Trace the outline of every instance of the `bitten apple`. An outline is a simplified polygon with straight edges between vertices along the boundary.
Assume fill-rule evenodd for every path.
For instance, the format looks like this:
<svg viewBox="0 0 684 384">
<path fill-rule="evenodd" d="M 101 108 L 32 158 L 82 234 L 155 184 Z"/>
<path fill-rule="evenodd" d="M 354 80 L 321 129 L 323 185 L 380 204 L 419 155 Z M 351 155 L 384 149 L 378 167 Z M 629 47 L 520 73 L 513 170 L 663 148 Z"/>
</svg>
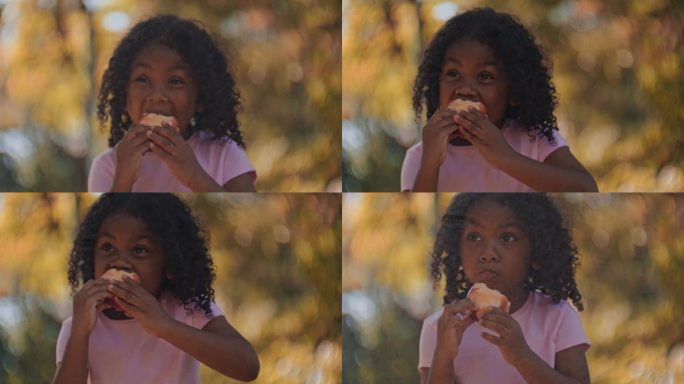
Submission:
<svg viewBox="0 0 684 384">
<path fill-rule="evenodd" d="M 483 103 L 468 100 L 460 99 L 454 99 L 448 104 L 447 108 L 454 111 L 467 111 L 469 107 L 473 107 L 478 110 L 484 114 L 486 114 L 486 109 Z"/>
<path fill-rule="evenodd" d="M 106 271 L 101 277 L 110 281 L 110 282 L 117 281 L 123 281 L 123 276 L 127 276 L 136 282 L 140 283 L 141 279 L 135 272 L 129 272 L 124 270 L 112 268 Z M 113 309 L 117 311 L 124 311 L 114 300 L 110 298 L 105 298 L 104 302 L 112 305 Z"/>
<path fill-rule="evenodd" d="M 471 315 L 474 315 L 476 320 L 480 320 L 484 314 L 488 311 L 489 307 L 498 307 L 507 312 L 510 310 L 510 302 L 507 297 L 496 290 L 488 288 L 485 283 L 475 283 L 471 288 L 466 298 L 474 302 L 476 306 L 476 311 Z"/>
<path fill-rule="evenodd" d="M 172 127 L 177 131 L 179 131 L 178 124 L 176 120 L 173 116 L 169 116 L 153 113 L 147 113 L 140 119 L 139 124 L 151 127 L 158 126 L 162 126 L 162 123 L 166 122 L 168 124 Z"/>
</svg>

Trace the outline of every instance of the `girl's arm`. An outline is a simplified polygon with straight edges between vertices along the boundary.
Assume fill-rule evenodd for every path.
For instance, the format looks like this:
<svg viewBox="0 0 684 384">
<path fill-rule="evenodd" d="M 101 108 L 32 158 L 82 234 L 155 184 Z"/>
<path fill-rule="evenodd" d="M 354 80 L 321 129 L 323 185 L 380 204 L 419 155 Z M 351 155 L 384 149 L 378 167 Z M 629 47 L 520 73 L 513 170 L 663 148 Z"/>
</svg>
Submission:
<svg viewBox="0 0 684 384">
<path fill-rule="evenodd" d="M 254 183 L 254 176 L 252 172 L 248 172 L 237 176 L 227 181 L 223 186 L 223 190 L 230 192 L 255 192 Z"/>
<path fill-rule="evenodd" d="M 72 332 L 67 342 L 62 360 L 58 366 L 52 384 L 58 384 L 62 383 L 67 384 L 78 384 L 87 382 L 88 374 L 88 368 L 87 363 L 88 359 L 89 339 L 89 333 Z"/>
<path fill-rule="evenodd" d="M 516 152 L 510 157 L 497 162 L 495 166 L 499 169 L 534 189 L 538 191 L 553 192 L 598 192 L 597 184 L 593 178 L 573 155 L 567 147 L 560 147 L 553 152 L 542 162 L 536 161 Z"/>
<path fill-rule="evenodd" d="M 526 380 L 528 384 L 542 383 L 563 384 L 586 384 L 590 383 L 589 371 L 585 355 L 585 349 L 583 345 L 578 345 L 556 353 L 556 364 L 555 369 L 552 368 L 537 355 L 532 350 L 528 358 L 522 359 L 513 364 L 514 366 Z"/>
<path fill-rule="evenodd" d="M 421 162 L 412 189 L 413 192 L 436 192 L 438 183 L 439 170 L 446 157 L 449 138 L 457 129 L 453 117 L 455 112 L 449 109 L 445 109 L 435 112 L 422 131 L 422 151 Z"/>
<path fill-rule="evenodd" d="M 197 329 L 172 319 L 162 327 L 160 327 L 158 336 L 197 359 L 204 364 L 228 377 L 243 381 L 253 381 L 258 375 L 260 366 L 257 354 L 251 344 L 240 335 L 227 321 L 224 316 L 218 316 L 207 323 L 202 330 Z"/>
<path fill-rule="evenodd" d="M 584 351 L 584 345 L 578 345 L 556 353 L 555 369 L 538 356 L 528 345 L 517 321 L 509 314 L 499 308 L 491 307 L 491 310 L 482 317 L 482 326 L 496 332 L 499 336 L 482 332 L 481 337 L 498 347 L 505 361 L 518 370 L 528 384 L 568 384 L 589 383 L 589 374 Z"/>
<path fill-rule="evenodd" d="M 494 167 L 513 177 L 537 191 L 552 192 L 595 192 L 599 190 L 593 178 L 573 155 L 567 147 L 562 147 L 555 150 L 542 162 L 527 157 L 515 151 L 508 143 L 498 128 L 478 111 L 465 112 L 461 111 L 454 119 L 462 128 L 462 133 L 478 150 L 484 159 Z"/>
<path fill-rule="evenodd" d="M 62 360 L 58 366 L 52 384 L 61 383 L 76 384 L 87 383 L 88 373 L 88 367 L 89 337 L 96 324 L 98 312 L 111 306 L 102 300 L 112 296 L 107 290 L 108 281 L 101 279 L 91 279 L 74 295 L 72 324 Z"/>
<path fill-rule="evenodd" d="M 437 192 L 439 170 L 442 162 L 431 162 L 430 160 L 422 159 L 411 192 Z"/>
</svg>

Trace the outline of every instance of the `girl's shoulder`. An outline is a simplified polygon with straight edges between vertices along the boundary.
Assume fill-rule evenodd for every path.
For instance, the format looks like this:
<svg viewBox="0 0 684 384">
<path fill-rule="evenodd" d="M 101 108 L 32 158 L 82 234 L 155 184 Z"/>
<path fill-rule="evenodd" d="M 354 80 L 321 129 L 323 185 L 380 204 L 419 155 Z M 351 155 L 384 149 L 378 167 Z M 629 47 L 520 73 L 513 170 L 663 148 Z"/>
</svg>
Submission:
<svg viewBox="0 0 684 384">
<path fill-rule="evenodd" d="M 188 324 L 193 325 L 198 328 L 202 328 L 208 321 L 215 317 L 224 315 L 223 311 L 217 306 L 215 302 L 211 302 L 210 305 L 211 312 L 208 316 L 203 309 L 186 305 L 172 293 L 168 291 L 164 291 L 159 300 L 160 304 L 164 310 L 176 320 Z"/>
<path fill-rule="evenodd" d="M 519 152 L 522 150 L 528 150 L 531 148 L 556 148 L 568 145 L 558 130 L 555 129 L 551 130 L 551 135 L 554 140 L 549 140 L 545 135 L 541 135 L 541 127 L 528 127 L 521 124 L 515 120 L 509 119 L 504 124 L 501 130 L 504 136 L 510 144 L 514 146 Z"/>
<path fill-rule="evenodd" d="M 188 140 L 188 144 L 192 147 L 196 148 L 203 147 L 213 147 L 220 148 L 224 150 L 231 150 L 236 148 L 242 150 L 242 149 L 235 141 L 231 139 L 227 136 L 221 136 L 217 137 L 211 132 L 201 130 L 192 134 Z"/>
<path fill-rule="evenodd" d="M 572 305 L 565 299 L 560 300 L 558 303 L 554 303 L 551 298 L 551 297 L 541 292 L 534 291 L 530 293 L 528 301 L 525 305 L 529 311 L 538 314 L 543 314 L 546 316 L 561 318 L 570 315 L 576 315 L 576 311 Z"/>
</svg>

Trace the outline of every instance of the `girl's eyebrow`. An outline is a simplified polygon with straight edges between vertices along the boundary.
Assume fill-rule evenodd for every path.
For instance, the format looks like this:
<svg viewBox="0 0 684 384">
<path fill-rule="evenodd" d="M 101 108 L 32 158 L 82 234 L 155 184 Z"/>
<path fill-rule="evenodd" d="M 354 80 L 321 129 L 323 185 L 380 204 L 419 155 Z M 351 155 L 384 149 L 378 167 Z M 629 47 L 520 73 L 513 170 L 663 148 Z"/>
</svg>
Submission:
<svg viewBox="0 0 684 384">
<path fill-rule="evenodd" d="M 491 59 L 493 60 L 489 60 L 476 64 L 480 67 L 484 67 L 489 66 L 499 67 L 499 62 L 496 60 Z M 462 62 L 458 59 L 456 59 L 450 57 L 446 59 L 446 62 L 451 62 L 461 66 Z"/>
<path fill-rule="evenodd" d="M 190 66 L 184 63 L 179 63 L 167 69 L 169 72 L 177 70 L 182 70 L 188 72 L 190 71 Z M 138 62 L 132 67 L 132 71 L 139 67 L 141 67 L 146 69 L 150 69 L 154 68 L 149 64 L 144 62 Z"/>
<path fill-rule="evenodd" d="M 152 241 L 156 238 L 151 234 L 149 233 L 143 233 L 135 238 L 135 240 L 145 240 Z M 105 237 L 110 238 L 115 240 L 117 237 L 114 235 L 110 233 L 106 232 L 99 232 L 98 237 L 98 238 L 103 237 Z"/>
<path fill-rule="evenodd" d="M 503 224 L 498 225 L 498 228 L 502 228 L 513 227 L 517 228 L 521 230 L 525 230 L 525 225 L 520 221 L 516 219 L 513 220 L 508 222 L 501 223 Z M 468 224 L 470 224 L 476 226 L 484 226 L 475 219 L 466 217 L 464 221 Z"/>
</svg>

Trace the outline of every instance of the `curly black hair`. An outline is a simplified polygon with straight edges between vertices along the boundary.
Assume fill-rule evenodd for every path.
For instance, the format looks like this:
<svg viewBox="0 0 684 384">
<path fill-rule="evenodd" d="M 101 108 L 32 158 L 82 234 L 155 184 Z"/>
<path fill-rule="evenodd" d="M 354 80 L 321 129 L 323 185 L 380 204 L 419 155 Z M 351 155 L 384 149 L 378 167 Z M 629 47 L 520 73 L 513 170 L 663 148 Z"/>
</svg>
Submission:
<svg viewBox="0 0 684 384">
<path fill-rule="evenodd" d="M 579 311 L 583 310 L 582 298 L 575 280 L 575 271 L 579 266 L 579 257 L 578 252 L 559 210 L 548 196 L 542 193 L 462 193 L 454 197 L 443 216 L 432 253 L 431 274 L 434 288 L 438 288 L 442 275 L 446 276 L 446 293 L 444 297 L 444 304 L 450 303 L 455 299 L 464 299 L 473 283 L 467 280 L 461 265 L 460 252 L 460 242 L 467 213 L 474 206 L 484 201 L 493 201 L 509 209 L 525 223 L 531 237 L 532 249 L 531 259 L 539 263 L 538 268 L 530 267 L 525 285 L 526 291 L 538 291 L 548 295 L 554 304 L 569 298 Z"/>
<path fill-rule="evenodd" d="M 413 104 L 416 120 L 420 120 L 424 99 L 427 107 L 426 115 L 428 119 L 439 109 L 439 79 L 442 69 L 446 52 L 454 43 L 467 40 L 474 40 L 490 48 L 502 63 L 511 87 L 510 99 L 516 101 L 515 107 L 509 104 L 504 114 L 505 118 L 516 119 L 530 133 L 535 133 L 553 142 L 553 129 L 558 130 L 554 109 L 559 104 L 555 87 L 552 82 L 549 68 L 551 64 L 543 56 L 541 46 L 536 43 L 535 39 L 515 17 L 509 14 L 497 12 L 490 8 L 477 8 L 451 17 L 435 35 L 424 52 L 413 88 Z"/>
<path fill-rule="evenodd" d="M 102 83 L 98 96 L 98 110 L 97 115 L 102 128 L 110 118 L 111 128 L 108 143 L 111 148 L 121 140 L 132 123 L 126 112 L 126 87 L 131 71 L 131 65 L 135 57 L 141 50 L 159 44 L 174 50 L 188 63 L 199 86 L 197 102 L 204 106 L 203 112 L 196 112 L 195 117 L 196 124 L 192 131 L 204 131 L 215 139 L 231 139 L 244 149 L 244 144 L 237 117 L 241 105 L 240 96 L 226 60 L 217 43 L 198 21 L 181 19 L 173 15 L 160 15 L 141 22 L 132 28 L 116 48 L 103 75 Z"/>
<path fill-rule="evenodd" d="M 106 193 L 101 196 L 90 208 L 79 227 L 69 258 L 68 279 L 74 293 L 80 284 L 94 278 L 94 253 L 99 230 L 104 220 L 116 214 L 126 214 L 143 221 L 151 232 L 158 237 L 164 253 L 167 271 L 174 279 L 165 279 L 161 289 L 171 292 L 189 310 L 201 307 L 207 315 L 211 314 L 210 304 L 214 299 L 214 291 L 211 285 L 215 277 L 214 265 L 208 250 L 206 233 L 199 226 L 195 217 L 186 203 L 173 194 L 158 194 Z"/>
</svg>

